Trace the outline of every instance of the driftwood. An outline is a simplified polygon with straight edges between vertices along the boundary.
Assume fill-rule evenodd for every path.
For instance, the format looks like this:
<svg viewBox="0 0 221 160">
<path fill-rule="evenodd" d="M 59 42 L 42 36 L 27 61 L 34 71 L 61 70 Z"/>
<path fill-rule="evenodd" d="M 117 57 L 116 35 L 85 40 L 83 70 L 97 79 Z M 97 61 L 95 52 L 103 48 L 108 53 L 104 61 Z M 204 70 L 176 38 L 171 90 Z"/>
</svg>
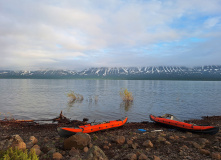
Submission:
<svg viewBox="0 0 221 160">
<path fill-rule="evenodd" d="M 4 120 L 0 120 L 0 123 L 17 123 L 30 122 L 34 122 L 34 120 L 17 120 L 13 119 L 7 120 L 9 119 L 2 119 Z"/>
<path fill-rule="evenodd" d="M 33 120 L 24 120 L 8 119 L 6 118 L 2 120 L 0 120 L 0 123 L 2 123 L 15 124 L 13 123 L 20 124 L 18 123 L 23 124 L 36 124 L 38 122 L 43 121 L 47 121 L 56 122 L 60 124 L 76 124 L 78 125 L 87 124 L 88 119 L 86 118 L 83 119 L 83 121 L 73 120 L 71 120 L 63 115 L 62 112 L 63 111 L 61 111 L 59 116 L 55 118 L 51 119 L 47 119 Z"/>
<path fill-rule="evenodd" d="M 57 117 L 51 120 L 54 122 L 62 123 L 66 123 L 67 124 L 71 122 L 71 120 L 65 117 L 62 113 L 62 110 L 59 116 L 60 117 Z"/>
</svg>

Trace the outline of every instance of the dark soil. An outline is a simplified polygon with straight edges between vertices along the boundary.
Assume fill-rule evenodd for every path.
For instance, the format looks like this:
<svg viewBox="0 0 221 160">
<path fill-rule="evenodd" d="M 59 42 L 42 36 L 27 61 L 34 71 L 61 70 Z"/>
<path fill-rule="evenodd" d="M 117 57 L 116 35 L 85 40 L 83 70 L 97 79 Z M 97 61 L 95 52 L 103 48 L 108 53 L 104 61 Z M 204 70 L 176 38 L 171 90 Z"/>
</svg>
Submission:
<svg viewBox="0 0 221 160">
<path fill-rule="evenodd" d="M 128 155 L 132 153 L 136 154 L 138 160 L 141 155 L 145 155 L 149 159 L 155 159 L 160 158 L 161 160 L 188 159 L 194 160 L 207 159 L 217 159 L 221 158 L 221 132 L 219 131 L 216 135 L 200 134 L 193 133 L 180 131 L 175 129 L 167 128 L 163 126 L 156 124 L 152 122 L 144 122 L 136 123 L 130 122 L 132 123 L 127 123 L 122 127 L 114 129 L 92 133 L 90 134 L 93 145 L 99 146 L 104 152 L 109 159 L 127 159 Z M 70 159 L 69 151 L 65 151 L 63 148 L 63 144 L 64 138 L 60 138 L 57 132 L 57 127 L 66 126 L 70 126 L 77 125 L 85 123 L 85 122 L 74 121 L 68 124 L 56 123 L 40 124 L 32 122 L 27 123 L 25 122 L 16 123 L 0 121 L 0 141 L 4 139 L 5 137 L 16 134 L 20 135 L 24 142 L 28 142 L 29 136 L 35 136 L 38 140 L 38 145 L 41 147 L 45 143 L 45 139 L 50 139 L 49 143 L 53 143 L 57 151 L 63 155 L 63 159 Z M 220 127 L 221 125 L 221 116 L 214 116 L 210 117 L 204 117 L 199 120 L 188 120 L 187 122 L 198 124 L 208 124 Z M 121 145 L 116 143 L 115 140 L 117 136 L 124 136 L 126 139 L 125 143 Z M 143 146 L 143 143 L 148 140 L 152 141 L 153 147 L 147 147 Z M 53 159 L 50 157 L 40 156 L 40 159 Z M 138 129 L 144 129 L 147 131 L 139 134 Z M 80 151 L 82 158 L 86 154 L 84 151 Z M 127 141 L 132 140 L 132 145 Z"/>
</svg>

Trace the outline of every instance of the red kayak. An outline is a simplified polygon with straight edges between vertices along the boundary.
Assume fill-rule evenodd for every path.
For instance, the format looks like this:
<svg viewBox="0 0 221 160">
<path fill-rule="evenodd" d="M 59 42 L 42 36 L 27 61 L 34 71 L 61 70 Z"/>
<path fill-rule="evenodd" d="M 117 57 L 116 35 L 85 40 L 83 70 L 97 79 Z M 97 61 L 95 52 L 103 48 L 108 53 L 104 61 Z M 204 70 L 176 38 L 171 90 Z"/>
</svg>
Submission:
<svg viewBox="0 0 221 160">
<path fill-rule="evenodd" d="M 73 135 L 79 132 L 86 133 L 90 133 L 98 131 L 103 130 L 114 128 L 122 126 L 126 123 L 128 118 L 126 117 L 125 119 L 121 120 L 116 120 L 94 124 L 93 123 L 82 126 L 74 127 L 61 127 L 57 129 L 60 136 L 63 137 L 68 137 Z"/>
<path fill-rule="evenodd" d="M 174 116 L 170 114 L 165 114 L 165 115 L 157 117 L 158 116 L 150 115 L 150 119 L 155 122 L 161 124 L 168 125 L 166 126 L 178 128 L 183 130 L 193 132 L 200 133 L 215 134 L 219 131 L 219 127 L 209 126 L 205 126 L 197 125 L 189 123 L 183 122 L 179 120 Z"/>
</svg>

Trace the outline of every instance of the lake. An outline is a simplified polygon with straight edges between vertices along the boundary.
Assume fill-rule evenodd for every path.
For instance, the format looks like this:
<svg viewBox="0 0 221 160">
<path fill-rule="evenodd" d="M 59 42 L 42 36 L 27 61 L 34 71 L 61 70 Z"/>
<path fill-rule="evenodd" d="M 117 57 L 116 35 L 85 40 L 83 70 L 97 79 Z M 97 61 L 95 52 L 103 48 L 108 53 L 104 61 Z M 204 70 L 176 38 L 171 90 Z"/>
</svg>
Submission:
<svg viewBox="0 0 221 160">
<path fill-rule="evenodd" d="M 221 115 L 221 81 L 172 81 L 150 80 L 90 80 L 58 79 L 0 79 L 0 118 L 11 117 L 18 119 L 48 119 L 58 117 L 62 109 L 64 115 L 72 120 L 81 120 L 84 118 L 89 118 L 89 121 L 102 121 L 118 119 L 127 116 L 129 122 L 133 122 L 150 121 L 149 114 L 162 115 L 166 113 L 170 113 L 183 120 L 198 118 L 205 116 Z M 133 103 L 125 104 L 122 100 L 119 93 L 123 88 L 127 88 L 133 95 L 134 99 Z M 83 101 L 70 104 L 67 94 L 71 91 L 80 94 L 84 97 Z"/>
</svg>

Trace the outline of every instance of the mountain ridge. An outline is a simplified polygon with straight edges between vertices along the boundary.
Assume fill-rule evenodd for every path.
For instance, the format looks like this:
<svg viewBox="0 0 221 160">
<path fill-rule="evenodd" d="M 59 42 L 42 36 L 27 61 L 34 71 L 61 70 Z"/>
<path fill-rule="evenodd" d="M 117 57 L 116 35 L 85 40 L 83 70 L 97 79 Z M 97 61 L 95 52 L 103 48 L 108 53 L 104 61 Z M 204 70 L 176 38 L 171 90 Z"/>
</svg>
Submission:
<svg viewBox="0 0 221 160">
<path fill-rule="evenodd" d="M 43 70 L 27 71 L 23 70 L 19 71 L 7 70 L 0 70 L 0 79 L 6 78 L 31 79 L 58 79 L 56 78 L 63 79 L 130 79 L 134 80 L 138 79 L 155 80 L 221 80 L 221 65 L 206 65 L 204 66 L 193 67 L 177 66 L 156 66 L 142 67 L 96 67 L 85 69 L 81 71 L 69 70 Z"/>
</svg>

